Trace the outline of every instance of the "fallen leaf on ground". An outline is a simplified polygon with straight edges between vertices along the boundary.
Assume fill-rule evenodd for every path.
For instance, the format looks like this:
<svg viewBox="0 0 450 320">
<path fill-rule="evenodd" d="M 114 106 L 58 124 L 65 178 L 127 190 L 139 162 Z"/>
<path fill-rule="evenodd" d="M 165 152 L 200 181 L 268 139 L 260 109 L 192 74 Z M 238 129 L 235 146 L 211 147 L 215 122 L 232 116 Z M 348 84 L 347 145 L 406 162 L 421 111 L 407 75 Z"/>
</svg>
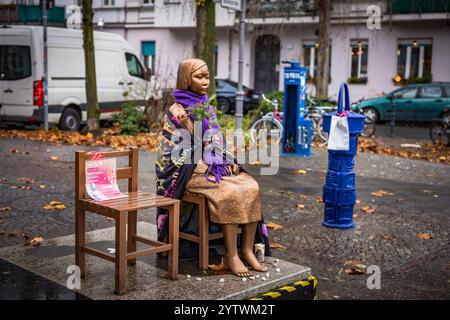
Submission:
<svg viewBox="0 0 450 320">
<path fill-rule="evenodd" d="M 26 243 L 26 245 L 35 247 L 41 245 L 43 243 L 44 239 L 41 237 L 36 237 Z"/>
<path fill-rule="evenodd" d="M 307 200 L 309 197 L 305 195 L 299 195 L 299 198 L 303 200 Z"/>
<path fill-rule="evenodd" d="M 54 156 L 53 156 L 49 159 L 56 161 L 54 160 L 58 160 L 58 157 Z"/>
<path fill-rule="evenodd" d="M 45 185 L 39 185 L 40 190 L 41 189 L 45 189 Z"/>
<path fill-rule="evenodd" d="M 426 193 L 430 193 L 434 192 L 431 190 L 425 189 L 423 190 L 422 191 L 422 192 Z"/>
<path fill-rule="evenodd" d="M 416 237 L 418 237 L 423 240 L 429 240 L 434 238 L 431 234 L 427 233 L 420 233 L 416 235 L 418 236 Z"/>
<path fill-rule="evenodd" d="M 379 197 L 381 197 L 389 195 L 394 195 L 394 193 L 382 190 L 380 190 L 376 192 L 372 192 L 371 195 Z"/>
<path fill-rule="evenodd" d="M 280 229 L 284 228 L 283 227 L 282 225 L 277 224 L 270 221 L 266 224 L 267 229 L 268 228 L 271 228 L 275 230 Z"/>
<path fill-rule="evenodd" d="M 356 204 L 361 204 L 362 202 L 362 201 L 358 199 L 357 201 L 356 199 Z"/>
<path fill-rule="evenodd" d="M 228 273 L 230 272 L 228 268 L 224 263 L 222 257 L 222 260 L 220 264 L 216 264 L 208 265 L 208 268 L 215 272 L 215 273 L 222 274 Z"/>
<path fill-rule="evenodd" d="M 43 207 L 44 209 L 48 210 L 52 210 L 56 209 L 58 210 L 62 210 L 66 208 L 60 201 L 51 201 L 51 202 Z"/>
<path fill-rule="evenodd" d="M 270 244 L 270 247 L 273 249 L 281 249 L 283 250 L 287 248 L 284 245 L 277 243 L 274 242 Z"/>
<path fill-rule="evenodd" d="M 323 202 L 323 200 L 322 196 L 317 196 L 316 198 L 316 202 Z"/>
<path fill-rule="evenodd" d="M 381 234 L 381 237 L 385 240 L 391 240 L 394 238 L 392 236 L 384 234 Z"/>
<path fill-rule="evenodd" d="M 293 173 L 296 174 L 305 175 L 306 173 L 306 171 L 305 170 L 297 169 L 299 170 L 294 170 Z"/>
<path fill-rule="evenodd" d="M 363 211 L 363 213 L 367 214 L 371 214 L 375 212 L 375 209 L 369 206 L 365 206 L 361 208 L 361 211 Z"/>
<path fill-rule="evenodd" d="M 357 218 L 358 217 L 357 214 L 353 214 L 353 218 Z"/>
<path fill-rule="evenodd" d="M 4 208 L 0 208 L 0 212 L 6 211 L 10 211 L 13 210 L 9 207 L 2 207 Z"/>
<path fill-rule="evenodd" d="M 303 209 L 306 207 L 302 204 L 298 204 L 295 206 L 299 209 Z"/>
<path fill-rule="evenodd" d="M 35 183 L 35 179 L 31 178 L 18 178 L 17 180 L 21 182 L 30 183 L 28 184 L 33 184 Z"/>
<path fill-rule="evenodd" d="M 11 150 L 10 148 L 10 152 L 14 153 L 18 153 L 20 151 L 16 148 L 12 148 Z"/>
<path fill-rule="evenodd" d="M 30 190 L 31 188 L 31 186 L 14 186 L 14 185 L 10 187 L 13 189 L 19 189 Z"/>
<path fill-rule="evenodd" d="M 367 266 L 362 263 L 362 261 L 356 260 L 347 260 L 344 265 L 344 272 L 346 272 L 348 274 L 355 274 L 360 275 L 365 273 L 367 269 Z"/>
</svg>

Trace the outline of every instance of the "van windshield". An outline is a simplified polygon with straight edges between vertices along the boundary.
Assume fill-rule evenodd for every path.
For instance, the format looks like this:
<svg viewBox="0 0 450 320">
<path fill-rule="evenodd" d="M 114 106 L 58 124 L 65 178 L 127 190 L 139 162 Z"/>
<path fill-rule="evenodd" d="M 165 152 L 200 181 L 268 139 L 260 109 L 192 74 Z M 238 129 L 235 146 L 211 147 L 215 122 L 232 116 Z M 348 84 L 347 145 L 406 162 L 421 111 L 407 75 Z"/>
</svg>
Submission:
<svg viewBox="0 0 450 320">
<path fill-rule="evenodd" d="M 31 76 L 31 71 L 30 46 L 0 46 L 0 80 L 17 80 L 26 78 Z"/>
</svg>

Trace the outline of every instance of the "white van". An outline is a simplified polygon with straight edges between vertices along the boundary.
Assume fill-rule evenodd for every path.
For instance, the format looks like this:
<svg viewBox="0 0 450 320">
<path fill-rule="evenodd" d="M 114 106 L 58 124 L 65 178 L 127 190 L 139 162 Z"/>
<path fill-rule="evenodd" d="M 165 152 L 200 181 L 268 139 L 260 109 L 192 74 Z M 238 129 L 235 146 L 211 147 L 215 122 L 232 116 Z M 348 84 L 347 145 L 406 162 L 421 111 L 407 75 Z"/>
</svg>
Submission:
<svg viewBox="0 0 450 320">
<path fill-rule="evenodd" d="M 44 122 L 43 101 L 43 28 L 39 26 L 1 26 L 0 31 L 0 120 L 5 122 L 40 123 Z M 48 27 L 48 124 L 55 124 L 65 130 L 79 130 L 81 123 L 87 121 L 85 85 L 85 71 L 82 30 Z M 148 96 L 148 72 L 139 60 L 137 55 L 128 42 L 118 35 L 104 32 L 94 32 L 94 42 L 98 100 L 101 114 L 100 119 L 110 119 L 113 113 L 120 111 L 121 106 L 127 101 L 134 101 L 143 107 Z"/>
</svg>

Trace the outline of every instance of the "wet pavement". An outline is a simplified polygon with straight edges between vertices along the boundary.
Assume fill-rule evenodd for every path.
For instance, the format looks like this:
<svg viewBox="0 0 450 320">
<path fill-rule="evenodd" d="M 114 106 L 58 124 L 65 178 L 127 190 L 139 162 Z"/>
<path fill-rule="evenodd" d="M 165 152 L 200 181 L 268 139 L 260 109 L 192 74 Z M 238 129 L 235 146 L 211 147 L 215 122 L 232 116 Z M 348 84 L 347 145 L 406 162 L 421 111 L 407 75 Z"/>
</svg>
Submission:
<svg viewBox="0 0 450 320">
<path fill-rule="evenodd" d="M 355 229 L 349 230 L 328 229 L 321 225 L 323 217 L 323 203 L 319 201 L 326 171 L 327 155 L 325 150 L 315 149 L 315 156 L 309 158 L 281 157 L 279 173 L 275 176 L 261 176 L 259 166 L 250 166 L 249 170 L 261 186 L 264 219 L 279 224 L 284 228 L 269 231 L 272 241 L 284 245 L 286 250 L 274 249 L 274 256 L 293 263 L 310 267 L 313 275 L 318 277 L 317 298 L 322 299 L 417 299 L 450 299 L 450 169 L 448 165 L 366 153 L 356 156 L 357 191 L 360 202 L 355 209 Z M 22 232 L 30 238 L 41 236 L 46 239 L 73 235 L 74 159 L 74 150 L 87 148 L 82 146 L 55 145 L 18 139 L 0 139 L 0 208 L 11 207 L 10 211 L 0 211 L 0 247 L 23 246 Z M 348 275 L 343 271 L 344 262 L 349 259 L 361 260 L 365 264 L 379 266 L 381 271 L 381 290 L 368 290 L 366 282 L 369 275 Z M 139 186 L 142 190 L 154 192 L 155 181 L 154 170 L 155 153 L 140 151 Z M 113 227 L 113 222 L 96 215 L 87 215 L 87 231 Z M 53 200 L 60 201 L 67 207 L 63 210 L 51 211 L 43 209 L 44 205 Z M 154 222 L 155 210 L 143 210 L 139 221 Z M 393 193 L 382 198 L 370 194 L 380 190 Z M 366 206 L 376 209 L 372 214 L 365 213 L 360 209 Z M 432 239 L 422 239 L 417 236 L 422 233 L 430 235 Z M 18 181 L 18 178 L 33 178 L 35 182 Z M 298 169 L 305 170 L 305 174 L 293 174 Z M 32 187 L 22 189 L 16 186 Z M 46 185 L 44 190 L 38 185 Z M 303 210 L 296 205 L 304 205 Z"/>
</svg>

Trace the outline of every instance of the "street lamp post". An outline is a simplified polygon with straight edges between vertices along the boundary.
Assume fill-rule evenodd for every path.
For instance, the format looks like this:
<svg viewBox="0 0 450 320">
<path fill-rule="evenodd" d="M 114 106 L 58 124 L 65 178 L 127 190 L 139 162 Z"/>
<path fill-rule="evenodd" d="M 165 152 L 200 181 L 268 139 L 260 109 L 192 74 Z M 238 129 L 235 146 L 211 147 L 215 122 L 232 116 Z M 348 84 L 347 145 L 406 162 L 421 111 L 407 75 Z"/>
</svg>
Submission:
<svg viewBox="0 0 450 320">
<path fill-rule="evenodd" d="M 48 121 L 48 58 L 47 37 L 47 33 L 48 13 L 47 9 L 48 1 L 41 1 L 42 16 L 43 22 L 43 56 L 44 74 L 43 79 L 44 103 L 43 108 L 44 106 L 44 128 L 46 132 L 49 128 Z"/>
<path fill-rule="evenodd" d="M 236 128 L 237 134 L 242 134 L 242 128 L 243 106 L 244 99 L 243 84 L 243 73 L 244 55 L 245 33 L 245 20 L 246 0 L 241 0 L 241 11 L 239 25 L 239 30 L 240 34 L 239 39 L 239 50 L 238 73 L 238 88 L 236 94 L 236 108 L 235 112 L 236 122 Z"/>
</svg>

